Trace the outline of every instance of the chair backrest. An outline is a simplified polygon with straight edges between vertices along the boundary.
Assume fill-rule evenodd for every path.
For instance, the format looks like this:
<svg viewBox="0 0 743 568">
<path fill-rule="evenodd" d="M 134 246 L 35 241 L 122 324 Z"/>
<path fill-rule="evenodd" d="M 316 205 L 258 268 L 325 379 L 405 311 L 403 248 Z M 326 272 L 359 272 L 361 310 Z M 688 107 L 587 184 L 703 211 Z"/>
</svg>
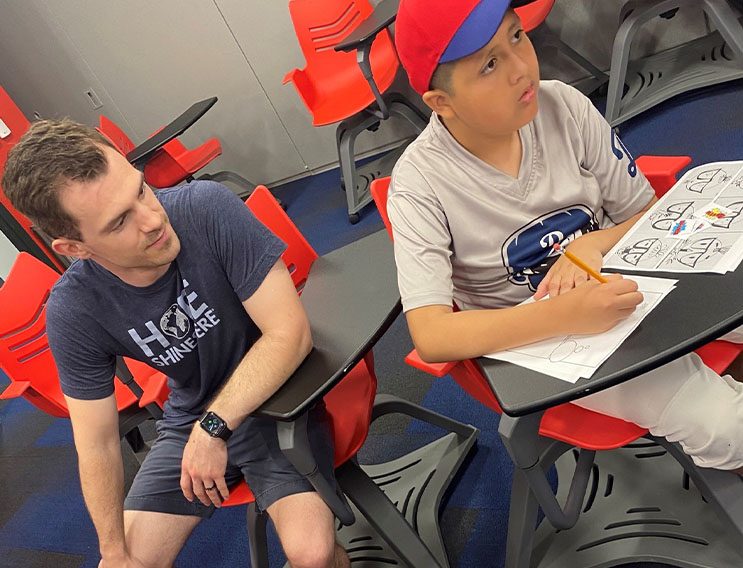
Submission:
<svg viewBox="0 0 743 568">
<path fill-rule="evenodd" d="M 288 268 L 295 286 L 300 294 L 305 283 L 312 264 L 317 258 L 317 254 L 267 188 L 260 184 L 253 191 L 247 199 L 246 204 L 253 213 L 265 226 L 286 243 L 287 247 L 281 258 Z"/>
<path fill-rule="evenodd" d="M 68 416 L 66 404 L 60 388 L 56 367 L 48 343 L 45 326 L 46 304 L 52 287 L 61 275 L 29 254 L 23 252 L 18 255 L 4 284 L 0 289 L 0 366 L 12 382 L 4 397 L 22 395 L 41 410 L 54 416 L 64 417 Z"/>
<path fill-rule="evenodd" d="M 131 139 L 127 135 L 119 126 L 107 117 L 102 114 L 99 118 L 99 125 L 97 128 L 98 131 L 111 141 L 112 144 L 124 155 L 128 154 L 135 146 Z"/>
<path fill-rule="evenodd" d="M 537 0 L 522 7 L 516 8 L 515 11 L 521 20 L 523 28 L 527 33 L 530 32 L 543 23 L 553 7 L 555 0 Z"/>
<path fill-rule="evenodd" d="M 326 58 L 336 59 L 340 54 L 335 52 L 333 48 L 364 20 L 374 10 L 368 0 L 290 0 L 289 9 L 299 43 L 308 65 Z M 348 56 L 355 60 L 355 53 L 349 53 Z"/>
<path fill-rule="evenodd" d="M 0 290 L 0 366 L 11 381 L 11 385 L 1 394 L 0 398 L 12 398 L 21 396 L 46 413 L 59 417 L 70 417 L 61 388 L 57 368 L 49 346 L 46 331 L 46 306 L 52 288 L 61 275 L 28 253 L 20 252 Z M 137 396 L 116 377 L 114 384 L 115 396 L 118 410 L 122 410 L 137 403 Z"/>
<path fill-rule="evenodd" d="M 391 239 L 393 238 L 392 230 L 387 211 L 387 200 L 391 177 L 384 177 L 373 181 L 370 187 L 370 192 L 382 219 L 385 227 Z"/>
</svg>

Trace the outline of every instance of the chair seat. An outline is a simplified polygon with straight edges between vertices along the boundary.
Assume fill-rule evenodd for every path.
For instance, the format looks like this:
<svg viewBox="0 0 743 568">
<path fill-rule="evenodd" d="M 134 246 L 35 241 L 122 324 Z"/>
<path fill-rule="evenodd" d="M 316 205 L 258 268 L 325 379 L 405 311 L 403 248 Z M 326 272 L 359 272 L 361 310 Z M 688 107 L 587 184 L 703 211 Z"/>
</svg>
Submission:
<svg viewBox="0 0 743 568">
<path fill-rule="evenodd" d="M 537 0 L 530 4 L 514 9 L 521 20 L 523 28 L 527 33 L 539 26 L 546 18 L 550 12 L 554 4 L 555 0 Z"/>
<path fill-rule="evenodd" d="M 242 481 L 240 484 L 230 490 L 229 498 L 222 503 L 222 506 L 227 507 L 242 505 L 255 501 L 255 498 L 246 482 Z"/>
<path fill-rule="evenodd" d="M 676 177 L 679 171 L 691 163 L 692 159 L 688 156 L 641 156 L 636 159 L 637 167 L 645 176 L 651 184 L 658 198 L 662 197 L 676 182 Z"/>
<path fill-rule="evenodd" d="M 163 188 L 175 186 L 194 174 L 222 153 L 221 145 L 218 139 L 212 138 L 195 148 L 189 150 L 177 139 L 173 139 L 163 146 L 148 162 L 145 167 L 145 179 L 149 185 L 158 188 Z"/>
<path fill-rule="evenodd" d="M 718 374 L 723 375 L 727 369 L 743 351 L 743 345 L 720 340 L 716 340 L 699 348 L 695 351 L 707 366 Z"/>
<path fill-rule="evenodd" d="M 584 449 L 595 450 L 608 450 L 622 447 L 647 434 L 648 430 L 626 421 L 591 411 L 570 403 L 566 403 L 549 409 L 545 413 L 541 422 L 539 432 L 542 436 L 561 441 Z"/>
<path fill-rule="evenodd" d="M 222 151 L 220 141 L 216 138 L 211 138 L 199 146 L 190 150 L 184 146 L 180 141 L 175 140 L 180 148 L 180 152 L 176 154 L 173 147 L 173 156 L 184 169 L 191 174 L 196 172 L 207 165 L 211 161 L 220 155 Z"/>
<path fill-rule="evenodd" d="M 294 70 L 285 77 L 284 82 L 293 81 L 306 107 L 313 117 L 313 126 L 320 126 L 335 123 L 361 112 L 376 100 L 356 61 L 356 51 L 348 53 L 336 53 L 333 65 L 323 65 L 327 60 L 321 60 L 315 65 L 309 65 L 303 70 Z M 389 35 L 386 31 L 379 34 L 373 43 L 370 58 L 374 79 L 380 92 L 384 93 L 391 85 L 397 73 L 399 62 Z M 301 80 L 294 80 L 297 73 L 302 76 Z"/>
</svg>

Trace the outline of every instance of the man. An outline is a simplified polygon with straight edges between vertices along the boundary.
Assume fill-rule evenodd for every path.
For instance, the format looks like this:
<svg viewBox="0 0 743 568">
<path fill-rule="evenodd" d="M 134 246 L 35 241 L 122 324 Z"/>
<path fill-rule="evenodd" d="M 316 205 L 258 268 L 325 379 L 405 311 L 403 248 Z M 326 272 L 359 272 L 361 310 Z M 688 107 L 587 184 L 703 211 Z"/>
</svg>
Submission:
<svg viewBox="0 0 743 568">
<path fill-rule="evenodd" d="M 52 247 L 59 254 L 78 258 L 53 289 L 47 308 L 47 330 L 71 416 L 84 496 L 99 537 L 102 567 L 170 567 L 194 527 L 228 497 L 229 487 L 245 476 L 259 506 L 271 516 L 290 564 L 295 567 L 349 566 L 348 556 L 334 541 L 333 516 L 327 506 L 280 452 L 274 422 L 248 417 L 287 380 L 311 349 L 310 327 L 289 275 L 280 257 L 284 247 L 229 190 L 212 182 L 196 182 L 154 194 L 139 172 L 97 131 L 69 120 L 36 122 L 10 152 L 2 185 L 11 202 L 53 238 Z M 123 501 L 123 473 L 113 381 L 115 359 L 118 354 L 144 361 L 168 374 L 171 394 L 158 427 L 158 437 Z M 323 409 L 316 409 L 310 418 L 310 441 L 322 472 L 332 481 L 332 446 Z"/>
</svg>

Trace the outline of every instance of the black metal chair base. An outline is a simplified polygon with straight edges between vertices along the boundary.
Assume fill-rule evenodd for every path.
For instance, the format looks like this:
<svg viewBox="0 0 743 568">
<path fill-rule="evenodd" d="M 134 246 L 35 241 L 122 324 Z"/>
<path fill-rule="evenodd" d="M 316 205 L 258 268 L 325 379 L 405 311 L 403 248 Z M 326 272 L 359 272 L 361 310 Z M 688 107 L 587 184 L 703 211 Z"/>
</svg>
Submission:
<svg viewBox="0 0 743 568">
<path fill-rule="evenodd" d="M 388 568 L 392 566 L 401 566 L 433 568 L 450 568 L 438 523 L 440 503 L 446 491 L 475 444 L 479 431 L 473 426 L 461 423 L 422 407 L 391 395 L 381 394 L 376 396 L 372 419 L 391 413 L 401 413 L 449 432 L 423 447 L 386 463 L 361 466 L 352 459 L 335 470 L 338 484 L 350 502 L 355 521 L 349 525 L 338 522 L 337 539 L 347 551 L 354 568 Z M 248 509 L 248 533 L 250 541 L 251 565 L 255 568 L 268 568 L 265 544 L 265 515 L 258 515 L 253 504 Z"/>
<path fill-rule="evenodd" d="M 711 503 L 706 502 L 674 457 L 656 442 L 643 440 L 618 450 L 597 453 L 581 515 L 576 525 L 571 530 L 557 531 L 544 520 L 537 531 L 530 566 L 541 568 L 601 568 L 635 562 L 657 562 L 684 568 L 722 568 L 743 566 L 743 548 L 740 534 L 731 523 L 721 520 Z M 556 461 L 558 476 L 563 481 L 558 486 L 558 500 L 564 502 L 570 478 L 575 467 L 575 452 L 568 452 Z M 743 481 L 738 489 L 743 495 Z"/>
</svg>

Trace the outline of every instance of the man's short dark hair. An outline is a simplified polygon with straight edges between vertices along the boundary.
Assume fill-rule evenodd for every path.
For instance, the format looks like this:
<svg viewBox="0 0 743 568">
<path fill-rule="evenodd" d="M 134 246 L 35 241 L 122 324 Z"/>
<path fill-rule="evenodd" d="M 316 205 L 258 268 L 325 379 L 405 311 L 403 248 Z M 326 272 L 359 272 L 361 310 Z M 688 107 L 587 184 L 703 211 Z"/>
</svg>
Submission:
<svg viewBox="0 0 743 568">
<path fill-rule="evenodd" d="M 53 238 L 62 237 L 81 240 L 81 235 L 75 219 L 61 205 L 58 192 L 71 182 L 86 182 L 96 179 L 107 172 L 108 164 L 102 146 L 114 147 L 108 139 L 93 128 L 68 119 L 56 120 L 44 120 L 33 123 L 29 129 L 9 152 L 2 183 L 3 190 L 14 207 L 31 219 L 39 228 Z"/>
</svg>

